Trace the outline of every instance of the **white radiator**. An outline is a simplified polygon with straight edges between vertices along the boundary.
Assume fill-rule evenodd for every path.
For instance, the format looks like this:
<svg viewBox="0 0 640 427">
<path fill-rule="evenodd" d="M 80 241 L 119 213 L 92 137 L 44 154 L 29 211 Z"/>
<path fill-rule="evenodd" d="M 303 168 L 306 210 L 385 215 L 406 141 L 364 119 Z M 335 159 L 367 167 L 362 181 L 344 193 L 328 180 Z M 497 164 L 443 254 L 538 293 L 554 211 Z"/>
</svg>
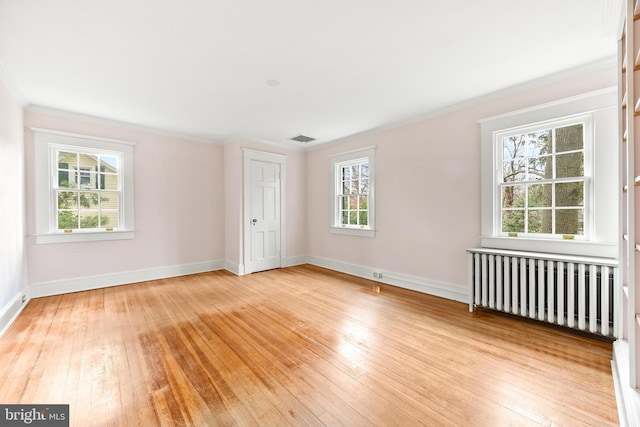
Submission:
<svg viewBox="0 0 640 427">
<path fill-rule="evenodd" d="M 477 307 L 483 307 L 522 316 L 610 337 L 617 337 L 617 291 L 617 262 L 606 258 L 572 257 L 561 255 L 487 249 L 469 249 L 469 277 L 470 311 Z"/>
</svg>

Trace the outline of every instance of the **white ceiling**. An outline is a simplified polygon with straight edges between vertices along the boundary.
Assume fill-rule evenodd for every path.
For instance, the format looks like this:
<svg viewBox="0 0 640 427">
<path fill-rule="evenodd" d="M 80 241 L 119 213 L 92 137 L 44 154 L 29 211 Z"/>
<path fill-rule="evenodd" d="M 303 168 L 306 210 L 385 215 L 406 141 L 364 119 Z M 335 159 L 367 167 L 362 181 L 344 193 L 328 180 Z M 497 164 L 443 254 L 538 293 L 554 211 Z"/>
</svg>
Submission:
<svg viewBox="0 0 640 427">
<path fill-rule="evenodd" d="M 207 140 L 224 140 L 241 137 L 286 144 L 289 138 L 302 133 L 316 138 L 321 143 L 406 121 L 461 102 L 563 70 L 616 56 L 615 38 L 604 33 L 604 0 L 439 0 L 217 0 L 0 0 L 0 55 L 6 80 L 32 105 L 105 118 Z"/>
</svg>

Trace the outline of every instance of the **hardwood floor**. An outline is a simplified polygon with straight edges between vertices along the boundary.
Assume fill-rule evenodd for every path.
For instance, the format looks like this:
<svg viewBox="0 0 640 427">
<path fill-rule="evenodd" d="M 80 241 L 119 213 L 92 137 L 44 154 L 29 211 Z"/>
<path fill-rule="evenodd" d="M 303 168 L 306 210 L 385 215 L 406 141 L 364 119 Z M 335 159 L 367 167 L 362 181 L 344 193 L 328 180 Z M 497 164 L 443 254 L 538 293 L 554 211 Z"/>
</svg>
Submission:
<svg viewBox="0 0 640 427">
<path fill-rule="evenodd" d="M 222 271 L 31 300 L 17 320 L 0 340 L 0 403 L 70 403 L 71 426 L 272 425 L 469 425 L 478 426 L 527 425 L 617 425 L 617 412 L 610 366 L 611 344 L 488 312 L 469 313 L 467 305 L 383 285 L 380 294 L 373 292 L 374 283 L 308 265 L 238 277 Z"/>
</svg>

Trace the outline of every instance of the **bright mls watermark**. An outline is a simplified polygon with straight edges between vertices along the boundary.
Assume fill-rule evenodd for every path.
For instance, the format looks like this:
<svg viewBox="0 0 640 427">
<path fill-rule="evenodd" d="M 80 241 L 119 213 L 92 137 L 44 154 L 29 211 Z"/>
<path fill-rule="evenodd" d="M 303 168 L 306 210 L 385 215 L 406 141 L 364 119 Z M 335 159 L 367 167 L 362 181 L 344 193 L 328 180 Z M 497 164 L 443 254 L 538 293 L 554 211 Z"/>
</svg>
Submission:
<svg viewBox="0 0 640 427">
<path fill-rule="evenodd" d="M 8 405 L 0 404 L 0 426 L 29 426 L 52 427 L 69 427 L 69 404 L 40 405 L 26 405 L 12 404 Z"/>
</svg>

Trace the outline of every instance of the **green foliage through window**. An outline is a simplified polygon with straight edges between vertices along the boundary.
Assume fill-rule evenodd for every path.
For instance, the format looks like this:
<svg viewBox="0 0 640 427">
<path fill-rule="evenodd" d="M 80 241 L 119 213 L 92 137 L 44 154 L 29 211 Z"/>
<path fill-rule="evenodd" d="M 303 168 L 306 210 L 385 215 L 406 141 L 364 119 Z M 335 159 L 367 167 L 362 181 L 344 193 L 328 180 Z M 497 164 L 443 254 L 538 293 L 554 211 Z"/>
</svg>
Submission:
<svg viewBox="0 0 640 427">
<path fill-rule="evenodd" d="M 119 161 L 117 157 L 109 155 L 92 154 L 59 150 L 56 155 L 58 160 L 57 167 L 57 230 L 92 229 L 110 227 L 117 227 L 117 219 L 119 215 L 118 190 L 118 181 Z"/>
<path fill-rule="evenodd" d="M 501 204 L 502 208 L 502 233 L 553 234 L 567 234 L 580 235 L 584 234 L 584 200 L 585 194 L 584 163 L 584 123 L 567 125 L 502 136 L 500 141 L 502 154 Z"/>
<path fill-rule="evenodd" d="M 338 165 L 339 183 L 339 192 L 338 196 L 339 200 L 340 212 L 339 218 L 342 226 L 367 228 L 369 224 L 368 199 L 369 189 L 369 167 L 367 158 L 354 161 Z"/>
</svg>

